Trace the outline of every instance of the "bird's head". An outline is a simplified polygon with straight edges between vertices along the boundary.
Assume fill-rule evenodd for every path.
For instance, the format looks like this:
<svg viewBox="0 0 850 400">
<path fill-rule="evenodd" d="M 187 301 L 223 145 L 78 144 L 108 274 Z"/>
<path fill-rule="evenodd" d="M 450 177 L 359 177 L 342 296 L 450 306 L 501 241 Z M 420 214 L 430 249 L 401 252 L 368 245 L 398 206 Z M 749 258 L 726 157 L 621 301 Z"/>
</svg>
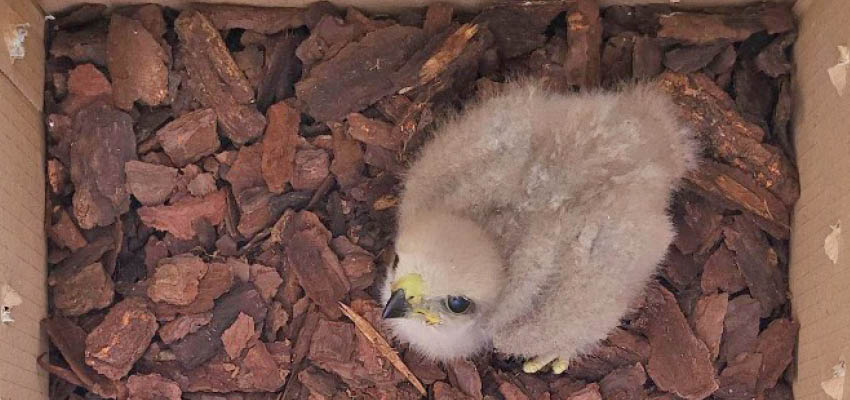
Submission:
<svg viewBox="0 0 850 400">
<path fill-rule="evenodd" d="M 427 213 L 401 218 L 396 245 L 397 262 L 394 268 L 388 271 L 382 294 L 385 302 L 383 317 L 396 336 L 431 358 L 442 360 L 468 356 L 483 349 L 490 342 L 484 327 L 488 313 L 498 305 L 498 297 L 505 284 L 503 263 L 492 238 L 474 222 L 466 218 L 444 214 Z"/>
</svg>

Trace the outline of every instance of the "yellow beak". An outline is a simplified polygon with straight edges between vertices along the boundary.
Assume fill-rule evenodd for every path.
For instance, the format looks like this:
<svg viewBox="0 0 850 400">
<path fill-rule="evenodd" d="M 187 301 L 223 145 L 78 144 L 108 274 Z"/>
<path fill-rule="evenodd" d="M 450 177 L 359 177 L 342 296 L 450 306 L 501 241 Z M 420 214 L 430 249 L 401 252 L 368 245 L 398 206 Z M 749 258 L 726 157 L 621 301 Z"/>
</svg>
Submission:
<svg viewBox="0 0 850 400">
<path fill-rule="evenodd" d="M 442 323 L 438 313 L 431 311 L 424 306 L 425 288 L 425 283 L 421 276 L 417 274 L 408 274 L 401 277 L 391 285 L 392 295 L 385 307 L 383 313 L 383 318 L 396 318 L 405 316 L 409 314 L 421 315 L 424 319 L 426 324 L 431 325 L 436 325 Z"/>
</svg>

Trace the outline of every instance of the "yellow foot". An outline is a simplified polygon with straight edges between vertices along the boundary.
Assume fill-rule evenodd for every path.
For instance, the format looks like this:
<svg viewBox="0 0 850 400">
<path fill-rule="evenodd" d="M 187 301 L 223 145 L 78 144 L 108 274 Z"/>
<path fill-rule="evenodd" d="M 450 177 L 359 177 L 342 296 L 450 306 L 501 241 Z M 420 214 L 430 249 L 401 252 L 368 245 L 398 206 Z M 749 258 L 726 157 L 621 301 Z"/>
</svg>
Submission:
<svg viewBox="0 0 850 400">
<path fill-rule="evenodd" d="M 536 373 L 540 371 L 554 360 L 557 358 L 554 356 L 545 356 L 543 357 L 535 357 L 531 359 L 526 361 L 523 365 L 523 372 L 530 374 Z"/>
<path fill-rule="evenodd" d="M 569 362 L 564 360 L 560 358 L 556 358 L 553 362 L 551 367 L 552 371 L 553 374 L 558 375 L 566 371 L 569 365 Z"/>
</svg>

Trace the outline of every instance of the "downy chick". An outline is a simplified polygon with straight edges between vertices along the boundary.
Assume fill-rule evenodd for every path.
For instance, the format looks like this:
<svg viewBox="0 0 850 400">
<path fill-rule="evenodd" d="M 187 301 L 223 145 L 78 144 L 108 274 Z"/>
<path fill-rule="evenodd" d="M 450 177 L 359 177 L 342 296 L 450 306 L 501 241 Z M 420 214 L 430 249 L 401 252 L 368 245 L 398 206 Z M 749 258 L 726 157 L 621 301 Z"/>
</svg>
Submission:
<svg viewBox="0 0 850 400">
<path fill-rule="evenodd" d="M 513 83 L 499 94 L 468 107 L 463 114 L 447 121 L 435 134 L 408 171 L 398 212 L 397 263 L 388 273 L 382 291 L 385 321 L 396 337 L 432 359 L 447 361 L 491 349 L 529 359 L 523 369 L 533 373 L 550 364 L 554 373 L 564 372 L 573 357 L 590 351 L 616 326 L 653 276 L 675 234 L 667 206 L 683 175 L 697 164 L 698 147 L 691 133 L 676 121 L 674 104 L 650 83 L 633 85 L 616 92 L 597 92 L 565 95 L 548 92 L 534 82 Z"/>
</svg>

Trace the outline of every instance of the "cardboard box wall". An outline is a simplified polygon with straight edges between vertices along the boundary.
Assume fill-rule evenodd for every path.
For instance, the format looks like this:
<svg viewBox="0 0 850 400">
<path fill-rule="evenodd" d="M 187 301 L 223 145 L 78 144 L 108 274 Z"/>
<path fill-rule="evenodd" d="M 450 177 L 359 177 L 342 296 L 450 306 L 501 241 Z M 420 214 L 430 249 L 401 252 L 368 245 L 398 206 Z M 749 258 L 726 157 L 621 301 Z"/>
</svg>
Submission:
<svg viewBox="0 0 850 400">
<path fill-rule="evenodd" d="M 843 386 L 848 377 L 835 375 L 836 368 L 850 357 L 850 253 L 843 223 L 850 225 L 850 93 L 841 96 L 826 71 L 840 62 L 837 46 L 850 46 L 850 0 L 798 0 L 794 8 L 800 19 L 800 35 L 795 48 L 795 113 L 793 121 L 802 192 L 795 209 L 791 246 L 790 284 L 794 316 L 801 324 L 796 362 L 793 366 L 795 399 L 844 399 Z M 36 358 L 48 348 L 38 322 L 47 314 L 44 171 L 45 149 L 42 115 L 45 49 L 43 41 L 44 16 L 71 6 L 76 2 L 65 0 L 0 0 L 0 122 L 0 307 L 17 304 L 11 309 L 12 323 L 0 323 L 0 400 L 47 399 L 47 374 L 36 365 Z M 354 5 L 369 10 L 390 10 L 401 5 L 421 6 L 430 0 L 338 0 L 338 5 Z M 230 3 L 294 6 L 304 5 L 314 0 L 229 0 Z M 19 27 L 25 30 L 24 57 L 12 62 L 8 48 L 21 34 Z M 679 5 L 718 5 L 741 4 L 747 0 L 682 0 Z M 464 8 L 480 7 L 489 0 L 451 0 Z M 640 0 L 602 0 L 604 4 L 622 3 L 635 4 L 648 2 Z M 175 7 L 186 2 L 179 0 L 166 0 L 158 2 Z M 128 2 L 104 0 L 99 2 L 110 4 Z M 849 67 L 837 69 L 840 74 L 847 74 Z M 826 243 L 834 244 L 828 257 Z"/>
</svg>

